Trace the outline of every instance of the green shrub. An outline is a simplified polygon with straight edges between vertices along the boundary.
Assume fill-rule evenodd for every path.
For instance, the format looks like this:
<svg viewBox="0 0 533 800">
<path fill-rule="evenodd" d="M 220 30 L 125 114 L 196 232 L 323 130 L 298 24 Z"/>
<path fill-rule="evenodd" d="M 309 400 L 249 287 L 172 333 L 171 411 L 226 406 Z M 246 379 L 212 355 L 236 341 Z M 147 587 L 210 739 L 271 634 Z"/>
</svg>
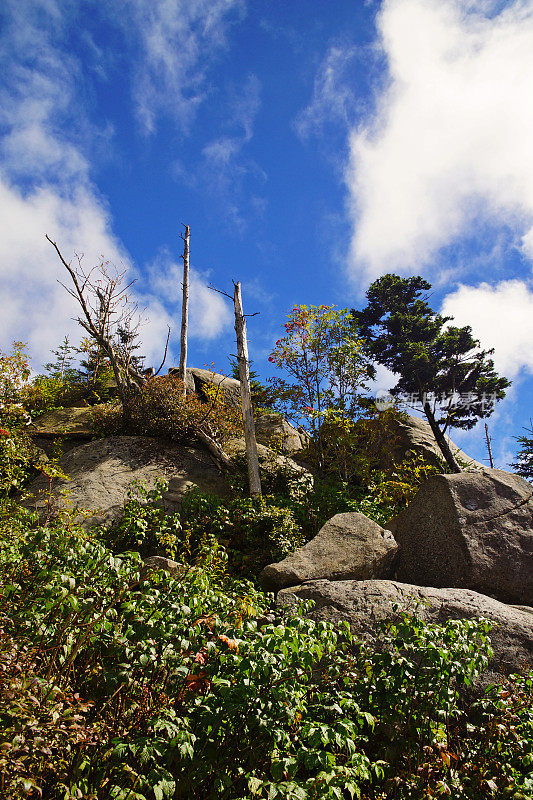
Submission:
<svg viewBox="0 0 533 800">
<path fill-rule="evenodd" d="M 163 493 L 166 487 L 163 481 L 150 490 L 138 485 L 131 491 L 120 524 L 108 535 L 116 550 L 136 548 L 144 555 L 162 554 L 194 565 L 205 550 L 221 545 L 228 554 L 228 569 L 233 574 L 253 578 L 267 564 L 282 558 L 302 544 L 304 540 L 289 508 L 279 507 L 268 495 L 256 500 L 245 496 L 224 499 L 193 489 L 185 494 L 179 511 L 171 515 L 163 509 Z"/>
<path fill-rule="evenodd" d="M 42 454 L 35 446 L 32 440 L 23 430 L 15 429 L 8 430 L 0 428 L 0 500 L 7 498 L 17 491 L 22 489 L 35 470 L 42 467 Z"/>
<path fill-rule="evenodd" d="M 26 427 L 30 421 L 30 416 L 23 402 L 28 383 L 30 371 L 25 345 L 14 341 L 11 354 L 0 352 L 0 500 L 4 500 L 14 492 L 21 489 L 39 461 L 39 452 L 26 432 Z"/>
<path fill-rule="evenodd" d="M 477 701 L 470 710 L 467 720 L 458 719 L 451 732 L 450 751 L 456 755 L 452 778 L 465 786 L 465 796 L 475 798 L 487 795 L 497 798 L 512 798 L 516 800 L 527 800 L 533 796 L 533 672 L 508 676 L 505 682 L 488 688 L 486 696 Z M 444 771 L 446 764 L 441 765 L 437 763 L 433 769 Z"/>
<path fill-rule="evenodd" d="M 273 610 L 270 599 L 242 580 L 231 580 L 206 559 L 177 579 L 160 572 L 139 584 L 141 562 L 138 553 L 113 554 L 100 540 L 65 519 L 60 527 L 41 527 L 34 515 L 22 512 L 1 519 L 0 534 L 0 788 L 5 799 L 155 800 L 281 798 L 304 800 L 452 797 L 463 800 L 509 797 L 519 800 L 531 796 L 533 678 L 514 678 L 470 708 L 462 706 L 460 688 L 475 679 L 488 660 L 487 625 L 484 621 L 455 621 L 432 626 L 405 615 L 383 632 L 379 651 L 352 639 L 347 628 L 305 619 L 303 606 L 283 613 Z"/>
</svg>

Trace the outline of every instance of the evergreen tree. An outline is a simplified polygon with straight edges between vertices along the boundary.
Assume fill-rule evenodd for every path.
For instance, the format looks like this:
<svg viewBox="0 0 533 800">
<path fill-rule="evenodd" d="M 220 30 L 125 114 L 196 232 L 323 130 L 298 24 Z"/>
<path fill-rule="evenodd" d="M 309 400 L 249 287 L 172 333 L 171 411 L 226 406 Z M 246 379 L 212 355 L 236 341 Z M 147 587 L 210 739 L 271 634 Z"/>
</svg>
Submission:
<svg viewBox="0 0 533 800">
<path fill-rule="evenodd" d="M 88 337 L 84 337 L 76 351 L 80 356 L 84 356 L 80 361 L 80 375 L 84 381 L 90 384 L 96 380 L 106 362 L 102 348 L 92 339 Z"/>
<path fill-rule="evenodd" d="M 126 363 L 134 368 L 135 370 L 142 371 L 144 367 L 145 355 L 144 357 L 135 352 L 141 349 L 139 335 L 136 329 L 132 329 L 127 321 L 126 324 L 117 326 L 117 349 Z"/>
<path fill-rule="evenodd" d="M 65 336 L 63 341 L 56 350 L 51 351 L 53 356 L 57 357 L 55 361 L 45 364 L 45 371 L 51 377 L 65 382 L 72 383 L 80 380 L 80 370 L 72 366 L 74 358 L 73 352 L 78 352 L 69 342 L 68 336 Z"/>
<path fill-rule="evenodd" d="M 533 423 L 530 419 L 530 424 L 529 428 L 525 427 L 524 430 L 527 434 L 514 437 L 519 443 L 522 446 L 517 455 L 517 460 L 511 466 L 518 474 L 530 481 L 533 481 Z"/>
<path fill-rule="evenodd" d="M 271 408 L 274 401 L 272 390 L 265 386 L 260 382 L 258 373 L 250 368 L 249 374 L 250 376 L 250 385 L 252 400 L 254 407 Z M 239 373 L 239 366 L 236 360 L 232 359 L 230 361 L 232 376 L 235 380 L 240 380 Z"/>
<path fill-rule="evenodd" d="M 496 401 L 503 398 L 510 381 L 495 372 L 490 350 L 479 350 L 479 341 L 473 338 L 471 326 L 457 327 L 447 325 L 454 318 L 438 315 L 428 306 L 426 293 L 432 286 L 419 276 L 403 278 L 393 274 L 388 274 L 371 283 L 366 295 L 369 304 L 361 311 L 353 311 L 353 317 L 358 326 L 358 334 L 364 338 L 369 352 L 375 360 L 400 376 L 391 394 L 415 396 L 421 404 L 445 460 L 453 472 L 461 472 L 444 436 L 449 427 L 471 429 L 480 418 L 491 416 Z"/>
</svg>

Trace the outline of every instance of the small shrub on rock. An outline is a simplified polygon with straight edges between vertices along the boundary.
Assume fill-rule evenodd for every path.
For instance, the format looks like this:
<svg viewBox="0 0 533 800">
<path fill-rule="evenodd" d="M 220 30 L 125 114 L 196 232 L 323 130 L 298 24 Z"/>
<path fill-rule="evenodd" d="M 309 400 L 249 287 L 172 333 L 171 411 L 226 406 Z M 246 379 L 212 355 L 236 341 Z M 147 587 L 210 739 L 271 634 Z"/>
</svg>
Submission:
<svg viewBox="0 0 533 800">
<path fill-rule="evenodd" d="M 193 439 L 196 431 L 202 429 L 212 438 L 221 442 L 231 437 L 242 435 L 242 419 L 239 411 L 223 404 L 220 393 L 215 392 L 208 402 L 204 402 L 195 394 L 189 394 L 184 398 L 182 385 L 174 375 L 150 378 L 141 391 L 131 394 L 127 400 L 122 411 L 112 408 L 97 415 L 96 422 L 99 429 L 104 435 L 123 433 L 167 438 L 186 443 Z"/>
</svg>

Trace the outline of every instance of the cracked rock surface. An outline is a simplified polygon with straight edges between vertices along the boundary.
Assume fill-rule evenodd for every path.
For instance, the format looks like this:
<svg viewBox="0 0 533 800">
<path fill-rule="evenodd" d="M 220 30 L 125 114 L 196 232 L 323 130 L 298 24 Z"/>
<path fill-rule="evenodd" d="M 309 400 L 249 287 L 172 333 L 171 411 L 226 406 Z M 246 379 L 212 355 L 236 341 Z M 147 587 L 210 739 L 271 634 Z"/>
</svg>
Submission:
<svg viewBox="0 0 533 800">
<path fill-rule="evenodd" d="M 468 588 L 508 603 L 533 606 L 533 488 L 528 482 L 518 476 L 499 470 L 488 470 L 484 473 L 466 473 L 433 476 L 423 484 L 407 508 L 387 524 L 400 546 L 396 578 L 402 582 L 423 586 Z"/>
</svg>

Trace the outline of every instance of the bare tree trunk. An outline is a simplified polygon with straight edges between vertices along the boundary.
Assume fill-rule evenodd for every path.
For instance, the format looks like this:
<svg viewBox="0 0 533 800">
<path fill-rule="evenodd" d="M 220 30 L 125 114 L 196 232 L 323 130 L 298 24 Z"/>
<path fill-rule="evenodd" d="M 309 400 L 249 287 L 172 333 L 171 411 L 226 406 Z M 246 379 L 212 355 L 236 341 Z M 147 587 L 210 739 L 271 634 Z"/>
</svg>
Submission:
<svg viewBox="0 0 533 800">
<path fill-rule="evenodd" d="M 181 236 L 184 243 L 184 251 L 182 256 L 183 262 L 183 281 L 181 337 L 181 343 L 180 358 L 178 376 L 182 382 L 183 388 L 183 396 L 186 397 L 186 377 L 187 355 L 188 308 L 189 302 L 189 255 L 190 227 L 185 224 L 185 234 Z"/>
<path fill-rule="evenodd" d="M 453 473 L 461 473 L 461 469 L 452 453 L 447 441 L 441 429 L 435 419 L 434 415 L 428 402 L 423 402 L 423 409 L 429 423 L 438 445 L 447 464 Z"/>
<path fill-rule="evenodd" d="M 491 444 L 491 437 L 490 437 L 487 423 L 484 424 L 485 430 L 486 442 L 488 451 L 490 467 L 493 469 L 494 465 Z"/>
<path fill-rule="evenodd" d="M 237 354 L 239 369 L 240 386 L 242 406 L 242 413 L 245 439 L 250 495 L 261 495 L 261 488 L 256 440 L 250 386 L 249 365 L 245 318 L 243 312 L 240 282 L 236 282 L 234 288 L 235 327 L 237 340 Z"/>
</svg>

